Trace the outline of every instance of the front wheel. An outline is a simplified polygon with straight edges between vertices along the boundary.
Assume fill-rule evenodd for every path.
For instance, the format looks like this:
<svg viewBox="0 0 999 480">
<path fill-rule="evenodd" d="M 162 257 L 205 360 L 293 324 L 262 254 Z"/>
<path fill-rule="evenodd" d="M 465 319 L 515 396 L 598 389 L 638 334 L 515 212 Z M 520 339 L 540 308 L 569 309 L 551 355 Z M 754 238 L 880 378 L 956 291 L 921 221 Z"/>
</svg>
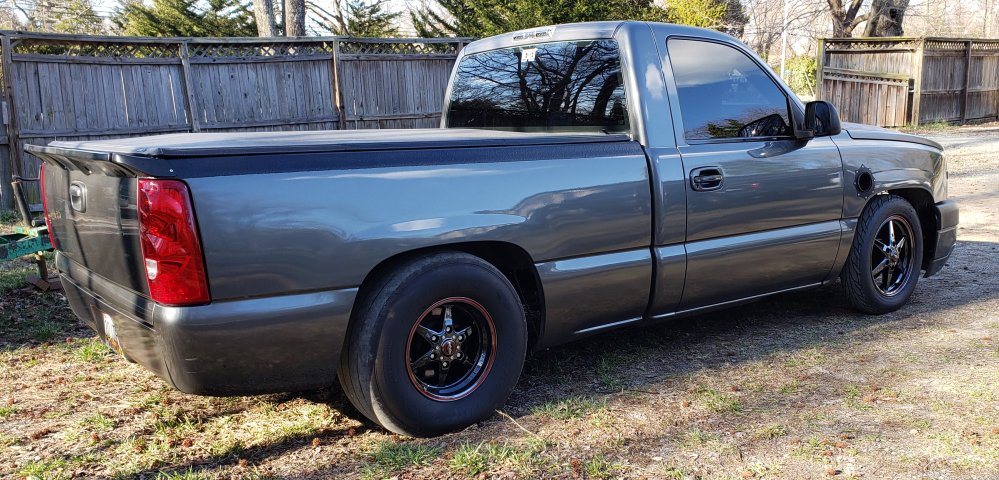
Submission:
<svg viewBox="0 0 999 480">
<path fill-rule="evenodd" d="M 504 275 L 490 264 L 472 255 L 448 252 L 417 258 L 402 265 L 370 286 L 352 319 L 338 373 L 346 395 L 365 416 L 394 432 L 412 436 L 432 436 L 463 428 L 489 417 L 502 405 L 517 382 L 525 359 L 527 344 L 526 318 L 517 292 Z"/>
<path fill-rule="evenodd" d="M 914 291 L 920 272 L 923 243 L 918 215 L 912 205 L 902 198 L 894 195 L 881 195 L 872 200 L 860 217 L 851 250 L 842 274 L 842 279 L 851 302 L 855 308 L 869 314 L 882 314 L 896 310 L 906 303 Z"/>
</svg>

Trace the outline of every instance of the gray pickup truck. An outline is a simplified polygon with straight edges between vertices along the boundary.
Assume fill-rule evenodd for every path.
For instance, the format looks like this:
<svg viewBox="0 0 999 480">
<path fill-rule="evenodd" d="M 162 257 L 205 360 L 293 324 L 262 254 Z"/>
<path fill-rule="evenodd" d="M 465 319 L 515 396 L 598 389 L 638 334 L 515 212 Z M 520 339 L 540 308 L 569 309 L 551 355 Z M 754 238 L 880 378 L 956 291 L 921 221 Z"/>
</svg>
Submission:
<svg viewBox="0 0 999 480">
<path fill-rule="evenodd" d="M 820 286 L 840 279 L 856 309 L 873 315 L 898 309 L 909 299 L 922 272 L 928 277 L 942 268 L 954 246 L 958 209 L 947 197 L 947 174 L 941 146 L 923 138 L 861 125 L 841 125 L 834 108 L 824 102 L 803 103 L 742 43 L 717 31 L 640 22 L 604 22 L 539 28 L 479 40 L 465 47 L 453 68 L 440 129 L 407 130 L 181 134 L 31 146 L 26 149 L 44 160 L 43 193 L 60 275 L 72 310 L 129 360 L 140 363 L 185 393 L 228 395 L 325 388 L 338 381 L 361 413 L 392 431 L 415 436 L 439 435 L 490 417 L 514 389 L 528 350 L 545 348 L 617 327 L 645 324 L 727 307 L 777 293 Z"/>
</svg>

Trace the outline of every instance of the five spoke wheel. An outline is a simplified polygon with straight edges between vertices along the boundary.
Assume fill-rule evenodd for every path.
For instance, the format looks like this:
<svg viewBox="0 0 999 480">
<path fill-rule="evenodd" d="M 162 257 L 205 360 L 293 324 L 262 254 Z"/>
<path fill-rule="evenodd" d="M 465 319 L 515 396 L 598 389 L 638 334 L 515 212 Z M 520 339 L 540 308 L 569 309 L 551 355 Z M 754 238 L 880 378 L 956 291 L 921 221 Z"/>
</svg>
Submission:
<svg viewBox="0 0 999 480">
<path fill-rule="evenodd" d="M 496 333 L 492 318 L 482 305 L 468 298 L 454 297 L 441 300 L 430 306 L 416 321 L 409 336 L 407 347 L 408 371 L 411 380 L 420 392 L 429 398 L 441 401 L 457 400 L 469 394 L 477 388 L 488 374 L 494 357 Z"/>
<path fill-rule="evenodd" d="M 895 295 L 906 283 L 913 269 L 915 256 L 912 254 L 913 230 L 905 218 L 899 215 L 893 215 L 885 220 L 878 229 L 873 244 L 873 250 L 871 258 L 871 274 L 875 287 L 883 294 L 889 296 Z"/>
</svg>

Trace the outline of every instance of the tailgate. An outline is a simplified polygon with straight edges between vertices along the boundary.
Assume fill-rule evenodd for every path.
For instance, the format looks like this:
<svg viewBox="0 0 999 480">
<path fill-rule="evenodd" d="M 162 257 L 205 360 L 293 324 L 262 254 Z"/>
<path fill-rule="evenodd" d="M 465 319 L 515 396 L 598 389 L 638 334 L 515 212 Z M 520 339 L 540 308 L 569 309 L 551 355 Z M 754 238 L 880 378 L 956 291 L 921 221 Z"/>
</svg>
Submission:
<svg viewBox="0 0 999 480">
<path fill-rule="evenodd" d="M 137 210 L 137 178 L 135 172 L 111 162 L 111 154 L 29 145 L 25 149 L 44 161 L 44 192 L 51 230 L 55 238 L 56 250 L 93 273 L 138 293 L 148 294 L 148 287 L 144 273 Z"/>
</svg>

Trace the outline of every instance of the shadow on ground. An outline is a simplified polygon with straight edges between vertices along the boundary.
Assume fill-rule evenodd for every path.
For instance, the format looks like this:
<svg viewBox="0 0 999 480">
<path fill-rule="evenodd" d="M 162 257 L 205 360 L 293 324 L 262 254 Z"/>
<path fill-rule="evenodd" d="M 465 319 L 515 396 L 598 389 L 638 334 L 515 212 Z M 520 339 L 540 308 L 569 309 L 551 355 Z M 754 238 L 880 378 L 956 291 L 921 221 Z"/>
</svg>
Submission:
<svg viewBox="0 0 999 480">
<path fill-rule="evenodd" d="M 761 360 L 776 355 L 791 354 L 815 347 L 859 341 L 877 341 L 878 328 L 889 327 L 896 331 L 919 327 L 912 317 L 933 317 L 940 312 L 999 297 L 999 281 L 994 274 L 999 264 L 999 244 L 984 242 L 960 242 L 948 266 L 937 277 L 922 279 L 911 302 L 898 312 L 881 316 L 861 315 L 852 310 L 839 283 L 817 289 L 779 295 L 732 309 L 641 327 L 625 328 L 529 355 L 519 384 L 504 408 L 514 417 L 529 415 L 540 405 L 573 397 L 596 398 L 619 392 L 668 393 L 674 380 L 736 364 Z M 262 445 L 169 467 L 170 471 L 205 470 L 233 464 L 242 459 L 255 463 L 307 447 L 314 435 L 288 437 Z M 349 417 L 363 422 L 365 429 L 377 431 L 381 428 L 364 418 L 349 404 L 339 388 L 330 391 L 301 394 L 297 397 L 327 403 Z M 506 421 L 498 416 L 455 436 L 474 442 L 494 439 L 490 425 Z M 306 475 L 322 476 L 337 473 L 337 465 L 329 465 Z M 348 434 L 341 430 L 329 430 L 318 437 L 323 441 Z M 446 446 L 455 442 L 443 437 L 432 441 Z M 871 330 L 871 337 L 855 335 L 866 328 Z M 152 469 L 140 474 L 153 474 L 158 470 Z"/>
</svg>

